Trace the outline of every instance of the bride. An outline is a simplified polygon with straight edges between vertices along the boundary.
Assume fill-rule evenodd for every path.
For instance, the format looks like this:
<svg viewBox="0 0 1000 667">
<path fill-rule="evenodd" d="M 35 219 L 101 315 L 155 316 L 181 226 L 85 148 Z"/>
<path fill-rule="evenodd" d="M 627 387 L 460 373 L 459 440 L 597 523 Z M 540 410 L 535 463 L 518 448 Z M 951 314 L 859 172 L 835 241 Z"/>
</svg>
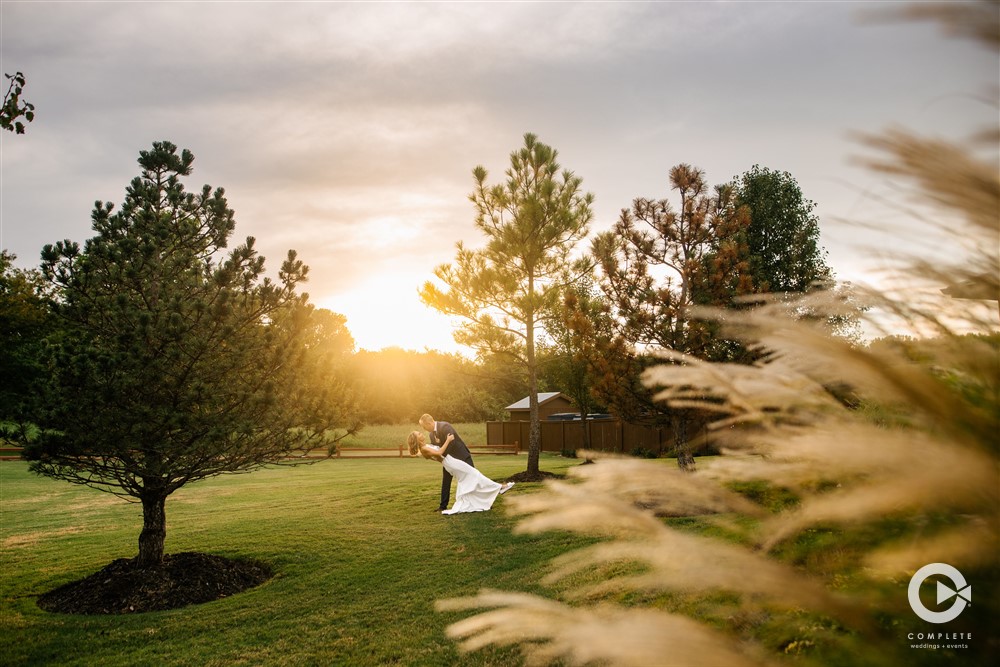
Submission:
<svg viewBox="0 0 1000 667">
<path fill-rule="evenodd" d="M 513 482 L 502 485 L 488 478 L 472 466 L 447 454 L 448 447 L 455 436 L 450 433 L 443 444 L 439 447 L 427 443 L 424 434 L 419 431 L 413 431 L 408 436 L 407 443 L 411 457 L 420 455 L 427 459 L 441 462 L 444 468 L 457 480 L 456 499 L 451 509 L 443 510 L 441 514 L 451 514 L 489 510 L 497 496 L 504 493 L 513 486 Z"/>
</svg>

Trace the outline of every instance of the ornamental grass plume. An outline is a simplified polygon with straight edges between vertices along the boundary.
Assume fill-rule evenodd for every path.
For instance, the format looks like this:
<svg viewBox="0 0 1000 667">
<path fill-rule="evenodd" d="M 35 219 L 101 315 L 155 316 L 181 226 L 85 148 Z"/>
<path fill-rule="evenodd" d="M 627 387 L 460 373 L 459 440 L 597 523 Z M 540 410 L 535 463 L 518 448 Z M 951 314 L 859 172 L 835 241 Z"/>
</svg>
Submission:
<svg viewBox="0 0 1000 667">
<path fill-rule="evenodd" d="M 487 607 L 494 609 L 451 625 L 447 630 L 450 637 L 463 640 L 464 650 L 475 650 L 491 644 L 504 645 L 521 644 L 526 650 L 526 664 L 530 666 L 551 664 L 560 660 L 579 665 L 598 663 L 648 665 L 660 664 L 664 654 L 672 654 L 679 664 L 697 664 L 707 659 L 710 663 L 732 667 L 753 667 L 763 663 L 741 646 L 711 628 L 681 616 L 648 609 L 625 610 L 612 605 L 602 605 L 581 609 L 533 595 L 484 590 L 477 597 L 442 601 L 437 605 L 440 611 L 454 611 Z M 682 636 L 685 640 L 679 646 L 674 640 Z"/>
<path fill-rule="evenodd" d="M 520 644 L 528 664 L 701 665 L 781 664 L 790 653 L 802 664 L 939 664 L 950 656 L 969 664 L 996 664 L 1000 651 L 994 623 L 1000 608 L 1000 349 L 996 307 L 1000 298 L 1000 183 L 996 162 L 980 157 L 975 149 L 894 130 L 863 141 L 876 155 L 865 160 L 871 168 L 910 185 L 910 195 L 934 210 L 934 219 L 961 250 L 952 264 L 905 256 L 895 257 L 898 278 L 893 289 L 865 289 L 866 318 L 873 331 L 886 326 L 885 313 L 906 326 L 912 337 L 889 336 L 863 345 L 834 335 L 801 312 L 837 314 L 843 305 L 829 290 L 813 293 L 795 305 L 782 298 L 718 318 L 733 334 L 762 353 L 755 365 L 714 364 L 672 353 L 643 378 L 669 406 L 701 409 L 716 416 L 708 434 L 724 454 L 689 474 L 656 463 L 583 452 L 597 464 L 571 469 L 570 480 L 548 483 L 542 492 L 508 500 L 521 532 L 566 530 L 604 540 L 557 557 L 543 580 L 565 601 L 485 590 L 477 596 L 438 602 L 441 610 L 491 609 L 451 625 L 448 632 L 467 651 L 491 644 Z M 954 623 L 930 629 L 971 633 L 970 647 L 961 653 L 909 650 L 906 631 L 925 628 L 907 604 L 907 585 L 916 570 L 937 561 L 957 567 L 976 588 L 974 604 Z M 996 49 L 999 20 L 985 34 L 980 23 L 974 33 Z M 948 21 L 955 21 L 954 5 L 946 5 Z"/>
</svg>

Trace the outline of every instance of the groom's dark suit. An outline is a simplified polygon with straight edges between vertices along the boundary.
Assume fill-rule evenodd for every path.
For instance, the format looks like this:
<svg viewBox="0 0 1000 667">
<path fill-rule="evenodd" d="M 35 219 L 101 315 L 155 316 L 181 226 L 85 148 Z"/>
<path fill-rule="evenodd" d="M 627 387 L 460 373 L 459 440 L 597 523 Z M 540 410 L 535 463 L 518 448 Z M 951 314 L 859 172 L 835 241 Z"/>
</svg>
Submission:
<svg viewBox="0 0 1000 667">
<path fill-rule="evenodd" d="M 446 454 L 463 461 L 471 466 L 475 467 L 469 449 L 450 423 L 439 421 L 435 422 L 435 430 L 431 432 L 432 443 L 439 446 L 443 445 L 448 435 L 453 433 L 454 437 L 448 447 Z M 443 475 L 442 479 L 440 510 L 447 509 L 450 498 L 452 476 L 446 469 L 442 468 Z"/>
</svg>

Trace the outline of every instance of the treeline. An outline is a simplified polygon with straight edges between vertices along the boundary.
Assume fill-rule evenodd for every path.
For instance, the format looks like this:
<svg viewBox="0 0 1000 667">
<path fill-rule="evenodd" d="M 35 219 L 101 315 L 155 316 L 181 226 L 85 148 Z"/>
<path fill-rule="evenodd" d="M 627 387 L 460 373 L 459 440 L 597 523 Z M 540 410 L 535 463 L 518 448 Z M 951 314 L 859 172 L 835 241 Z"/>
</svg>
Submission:
<svg viewBox="0 0 1000 667">
<path fill-rule="evenodd" d="M 356 392 L 359 415 L 364 424 L 388 424 L 415 423 L 420 415 L 426 413 L 452 422 L 481 422 L 508 418 L 505 407 L 527 396 L 527 382 L 520 368 L 499 358 L 490 358 L 471 360 L 459 354 L 448 354 L 433 350 L 420 352 L 393 347 L 377 351 L 360 350 L 352 355 L 347 365 L 347 373 Z M 571 393 L 573 360 L 553 349 L 547 353 L 541 372 L 539 385 L 542 392 L 557 391 Z M 590 401 L 590 411 L 595 412 L 604 407 Z"/>
<path fill-rule="evenodd" d="M 416 423 L 421 414 L 427 413 L 444 420 L 455 422 L 478 422 L 502 418 L 505 406 L 522 397 L 524 388 L 504 374 L 502 368 L 493 369 L 455 354 L 447 354 L 436 351 L 419 352 L 397 348 L 388 348 L 380 351 L 361 350 L 354 354 L 349 363 L 349 373 L 357 392 L 359 415 L 363 422 L 370 424 Z"/>
<path fill-rule="evenodd" d="M 666 199 L 637 198 L 609 231 L 594 237 L 575 265 L 566 252 L 587 237 L 591 197 L 579 194 L 580 179 L 571 176 L 563 185 L 564 199 L 551 207 L 574 210 L 566 234 L 553 233 L 554 221 L 539 224 L 549 235 L 547 273 L 538 273 L 533 293 L 517 294 L 522 276 L 506 275 L 492 289 L 502 297 L 495 303 L 456 304 L 448 294 L 424 287 L 423 298 L 430 305 L 467 319 L 455 337 L 475 350 L 476 360 L 435 351 L 416 352 L 396 348 L 357 352 L 347 324 L 341 315 L 313 308 L 326 348 L 336 359 L 336 381 L 345 398 L 346 423 L 390 424 L 412 422 L 426 412 L 454 421 L 480 421 L 505 418 L 504 407 L 536 391 L 564 391 L 585 412 L 611 412 L 628 421 L 664 421 L 676 418 L 677 411 L 666 412 L 640 378 L 661 350 L 673 350 L 713 360 L 753 360 L 747 349 L 719 333 L 720 327 L 693 316 L 696 306 L 724 304 L 747 294 L 806 292 L 834 277 L 819 243 L 819 225 L 814 203 L 804 197 L 792 175 L 756 166 L 727 184 L 709 188 L 703 172 L 686 164 L 670 169 L 669 188 L 681 198 L 677 207 Z M 12 255 L 4 250 L 2 261 L 2 361 L 6 379 L 5 422 L 23 422 L 20 406 L 32 381 L 47 372 L 41 360 L 41 341 L 59 321 L 51 309 L 63 296 L 57 275 L 15 268 Z M 545 167 L 551 177 L 557 173 L 556 151 L 527 135 L 525 149 L 515 154 L 523 171 Z M 486 172 L 476 171 L 480 229 L 488 233 L 491 208 L 513 206 L 485 185 Z M 437 271 L 447 287 L 476 279 L 476 256 L 461 249 L 447 272 Z M 533 252 L 526 244 L 505 238 L 494 252 L 492 271 Z M 495 317 L 499 309 L 515 313 L 514 321 Z M 73 253 L 80 250 L 56 245 L 53 251 Z M 142 247 L 130 247 L 115 252 L 138 252 Z M 113 289 L 129 291 L 124 283 Z"/>
<path fill-rule="evenodd" d="M 346 405 L 351 406 L 350 424 L 386 424 L 415 423 L 421 414 L 428 413 L 455 422 L 480 422 L 505 418 L 504 407 L 524 397 L 527 390 L 525 379 L 519 369 L 496 359 L 471 360 L 461 355 L 430 350 L 421 352 L 391 347 L 379 351 L 357 350 L 345 318 L 328 310 L 314 309 L 310 315 L 319 334 L 311 343 L 314 349 L 321 349 L 336 362 L 326 367 L 334 374 L 318 381 L 335 383 Z M 0 386 L 1 422 L 12 438 L 34 411 L 32 396 L 50 369 L 52 361 L 47 358 L 46 341 L 57 339 L 62 322 L 55 311 L 52 290 L 41 270 L 16 268 L 14 255 L 4 250 L 0 255 L 0 374 L 5 380 Z M 543 379 L 543 391 L 562 390 L 559 360 L 552 360 Z"/>
</svg>

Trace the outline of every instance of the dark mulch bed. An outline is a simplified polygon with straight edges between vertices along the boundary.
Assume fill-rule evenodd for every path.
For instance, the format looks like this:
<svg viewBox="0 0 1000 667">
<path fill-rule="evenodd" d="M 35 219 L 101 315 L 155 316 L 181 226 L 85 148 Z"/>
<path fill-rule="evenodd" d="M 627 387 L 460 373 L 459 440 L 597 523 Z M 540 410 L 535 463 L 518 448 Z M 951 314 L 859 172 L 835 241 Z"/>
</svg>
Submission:
<svg viewBox="0 0 1000 667">
<path fill-rule="evenodd" d="M 505 481 L 512 482 L 538 482 L 550 479 L 560 479 L 565 478 L 565 475 L 553 473 L 545 471 L 540 471 L 536 474 L 524 471 L 507 477 Z"/>
<path fill-rule="evenodd" d="M 62 586 L 39 597 L 38 606 L 48 612 L 74 614 L 124 614 L 173 609 L 193 604 L 203 603 L 233 595 L 261 584 L 273 576 L 272 570 L 265 564 L 253 561 L 237 561 L 201 553 L 186 552 L 165 556 L 161 565 L 152 567 L 139 567 L 133 559 L 117 559 L 96 573 L 85 578 Z"/>
</svg>

